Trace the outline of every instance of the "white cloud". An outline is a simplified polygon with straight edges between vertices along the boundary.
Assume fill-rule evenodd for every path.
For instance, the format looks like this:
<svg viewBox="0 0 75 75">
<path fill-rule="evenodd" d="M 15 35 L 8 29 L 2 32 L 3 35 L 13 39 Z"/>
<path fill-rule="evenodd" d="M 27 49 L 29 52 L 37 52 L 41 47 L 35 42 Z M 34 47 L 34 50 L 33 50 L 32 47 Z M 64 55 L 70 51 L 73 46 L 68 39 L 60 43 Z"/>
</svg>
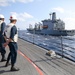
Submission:
<svg viewBox="0 0 75 75">
<path fill-rule="evenodd" d="M 29 14 L 25 12 L 24 13 L 20 13 L 19 15 L 25 18 L 32 18 L 34 17 Z"/>
<path fill-rule="evenodd" d="M 27 19 L 32 19 L 33 17 L 33 16 L 25 12 L 23 13 L 21 13 L 12 12 L 9 14 L 17 16 L 18 21 L 17 22 L 17 27 L 21 29 L 25 29 L 29 27 L 29 25 L 27 21 L 30 21 Z"/>
<path fill-rule="evenodd" d="M 56 7 L 58 8 L 52 8 L 52 10 L 57 11 L 61 13 L 64 13 L 64 9 L 60 7 Z"/>
<path fill-rule="evenodd" d="M 26 12 L 22 13 L 11 12 L 11 16 L 12 14 L 16 15 L 19 21 L 25 21 L 25 20 L 33 18 L 33 16 L 27 13 Z"/>
<path fill-rule="evenodd" d="M 75 11 L 70 10 L 66 10 L 65 12 L 68 16 L 75 17 Z"/>
<path fill-rule="evenodd" d="M 16 2 L 20 2 L 24 3 L 33 2 L 35 0 L 0 0 L 0 6 L 7 6 L 11 4 L 12 3 Z"/>
<path fill-rule="evenodd" d="M 26 3 L 35 1 L 33 0 L 14 0 L 16 1 Z"/>
<path fill-rule="evenodd" d="M 35 0 L 40 2 L 44 0 Z"/>
<path fill-rule="evenodd" d="M 75 11 L 69 10 L 65 10 L 65 12 L 63 18 L 63 19 L 65 23 L 65 28 L 68 29 L 75 29 Z"/>
<path fill-rule="evenodd" d="M 31 15 L 25 12 L 21 13 L 12 12 L 9 14 L 13 15 L 12 14 L 16 16 L 17 16 L 18 20 L 17 23 L 17 27 L 21 29 L 25 29 L 29 28 L 29 24 L 33 24 L 32 25 L 34 28 L 34 24 L 39 21 Z"/>
<path fill-rule="evenodd" d="M 8 0 L 0 0 L 0 6 L 7 6 L 8 4 Z"/>
<path fill-rule="evenodd" d="M 10 2 L 16 2 L 16 0 L 10 0 L 12 1 L 8 0 Z"/>
<path fill-rule="evenodd" d="M 75 18 L 71 17 L 67 18 L 64 18 L 65 24 L 66 29 L 75 29 Z"/>
</svg>

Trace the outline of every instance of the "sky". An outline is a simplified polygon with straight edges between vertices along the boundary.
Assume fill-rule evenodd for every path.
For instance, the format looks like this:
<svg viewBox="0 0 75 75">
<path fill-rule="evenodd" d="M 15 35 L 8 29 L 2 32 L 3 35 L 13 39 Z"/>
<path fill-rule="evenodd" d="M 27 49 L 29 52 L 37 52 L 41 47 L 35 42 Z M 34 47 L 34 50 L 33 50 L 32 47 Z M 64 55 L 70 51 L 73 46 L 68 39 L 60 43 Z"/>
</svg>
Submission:
<svg viewBox="0 0 75 75">
<path fill-rule="evenodd" d="M 0 14 L 3 14 L 4 15 L 6 24 L 9 24 L 10 21 L 9 20 L 10 16 L 14 14 L 15 16 L 16 14 L 18 21 L 17 19 L 17 24 L 16 24 L 18 28 L 22 30 L 26 30 L 29 26 L 29 24 L 32 24 L 34 28 L 34 24 L 40 22 L 45 19 L 49 19 L 50 17 L 50 15 L 49 14 L 53 12 L 56 12 L 56 18 L 59 19 L 59 18 L 65 22 L 65 29 L 69 30 L 74 29 L 75 29 L 75 0 L 0 0 Z"/>
</svg>

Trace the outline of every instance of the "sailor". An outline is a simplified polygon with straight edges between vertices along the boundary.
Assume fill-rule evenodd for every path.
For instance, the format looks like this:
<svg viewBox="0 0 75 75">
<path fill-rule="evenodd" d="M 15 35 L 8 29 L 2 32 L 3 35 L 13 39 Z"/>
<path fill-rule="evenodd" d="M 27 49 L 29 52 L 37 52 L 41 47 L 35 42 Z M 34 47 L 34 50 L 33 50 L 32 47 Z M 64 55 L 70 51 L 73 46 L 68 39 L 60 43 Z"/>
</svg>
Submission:
<svg viewBox="0 0 75 75">
<path fill-rule="evenodd" d="M 5 31 L 5 35 L 7 39 L 6 43 L 4 43 L 4 46 L 7 46 L 8 44 L 10 51 L 8 55 L 7 61 L 5 65 L 7 67 L 9 65 L 9 61 L 11 58 L 11 67 L 10 71 L 19 71 L 19 68 L 16 68 L 15 65 L 17 58 L 17 53 L 18 47 L 17 42 L 18 38 L 18 34 L 16 25 L 15 25 L 17 21 L 17 19 L 15 15 L 11 15 L 13 16 L 10 16 L 10 22 L 6 27 Z"/>
<path fill-rule="evenodd" d="M 1 62 L 6 61 L 5 56 L 5 52 L 6 54 L 5 48 L 3 47 L 4 39 L 4 35 L 3 37 L 4 33 L 4 30 L 6 25 L 4 21 L 4 17 L 1 13 L 0 15 L 0 49 L 1 55 L 2 57 Z"/>
</svg>

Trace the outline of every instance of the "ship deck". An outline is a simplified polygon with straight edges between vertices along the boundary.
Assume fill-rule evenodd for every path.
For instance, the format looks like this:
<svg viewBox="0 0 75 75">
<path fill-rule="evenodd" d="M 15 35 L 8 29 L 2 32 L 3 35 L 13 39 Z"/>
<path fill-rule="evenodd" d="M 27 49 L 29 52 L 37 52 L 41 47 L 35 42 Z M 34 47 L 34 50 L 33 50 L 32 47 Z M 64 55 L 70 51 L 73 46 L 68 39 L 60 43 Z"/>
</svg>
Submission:
<svg viewBox="0 0 75 75">
<path fill-rule="evenodd" d="M 20 68 L 20 71 L 15 72 L 11 72 L 10 69 L 11 66 L 5 67 L 4 68 L 5 62 L 0 62 L 0 75 L 75 75 L 75 63 L 64 58 L 61 58 L 63 57 L 57 55 L 56 57 L 52 58 L 51 57 L 46 55 L 47 50 L 37 46 L 33 44 L 28 42 L 21 39 L 19 39 L 18 44 L 19 48 L 18 53 L 16 66 Z M 6 56 L 8 55 L 9 51 L 8 47 L 6 47 L 6 52 L 7 50 Z M 1 56 L 0 54 L 0 58 L 1 60 Z"/>
</svg>

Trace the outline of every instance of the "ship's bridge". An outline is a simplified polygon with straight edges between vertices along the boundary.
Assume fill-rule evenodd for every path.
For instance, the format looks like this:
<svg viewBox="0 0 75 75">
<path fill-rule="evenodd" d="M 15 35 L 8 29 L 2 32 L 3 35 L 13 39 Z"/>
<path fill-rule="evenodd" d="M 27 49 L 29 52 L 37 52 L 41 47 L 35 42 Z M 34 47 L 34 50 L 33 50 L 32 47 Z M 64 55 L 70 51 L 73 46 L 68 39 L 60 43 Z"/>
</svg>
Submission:
<svg viewBox="0 0 75 75">
<path fill-rule="evenodd" d="M 51 18 L 49 19 L 42 20 L 43 24 L 43 29 L 50 30 L 64 30 L 65 28 L 65 24 L 62 20 L 58 19 L 56 19 L 56 13 L 54 11 L 52 14 L 52 20 Z"/>
</svg>

